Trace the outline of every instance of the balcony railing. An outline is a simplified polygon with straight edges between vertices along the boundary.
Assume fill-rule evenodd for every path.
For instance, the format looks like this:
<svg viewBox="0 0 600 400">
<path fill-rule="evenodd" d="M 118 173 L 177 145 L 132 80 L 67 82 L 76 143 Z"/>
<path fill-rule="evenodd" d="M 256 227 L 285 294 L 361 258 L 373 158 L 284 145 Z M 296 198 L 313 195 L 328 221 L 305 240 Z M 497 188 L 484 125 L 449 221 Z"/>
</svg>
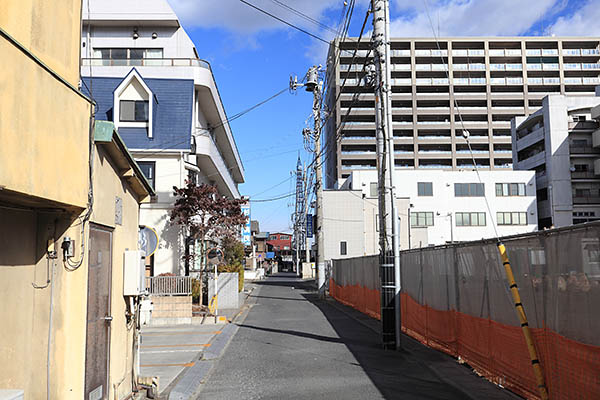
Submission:
<svg viewBox="0 0 600 400">
<path fill-rule="evenodd" d="M 146 277 L 146 288 L 151 295 L 163 296 L 184 295 L 191 295 L 193 278 L 188 276 L 157 276 L 155 277 Z"/>
<path fill-rule="evenodd" d="M 117 59 L 95 58 L 82 58 L 82 66 L 144 66 L 161 67 L 166 66 L 171 67 L 175 66 L 194 67 L 200 67 L 210 69 L 210 64 L 206 61 L 200 59 L 188 58 L 154 58 L 132 59 Z"/>
</svg>

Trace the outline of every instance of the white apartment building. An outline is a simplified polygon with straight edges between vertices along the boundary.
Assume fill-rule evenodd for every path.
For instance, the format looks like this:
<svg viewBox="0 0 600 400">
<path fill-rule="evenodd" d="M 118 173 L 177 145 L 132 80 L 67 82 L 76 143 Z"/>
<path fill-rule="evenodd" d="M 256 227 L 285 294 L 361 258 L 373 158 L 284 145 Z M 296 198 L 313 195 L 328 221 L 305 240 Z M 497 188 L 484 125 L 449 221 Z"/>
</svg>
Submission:
<svg viewBox="0 0 600 400">
<path fill-rule="evenodd" d="M 400 222 L 400 245 L 402 249 L 476 240 L 495 237 L 494 224 L 500 236 L 531 232 L 537 229 L 536 183 L 534 171 L 479 171 L 480 183 L 476 171 L 396 170 L 395 177 L 398 186 L 396 195 Z M 353 171 L 340 189 L 324 191 L 323 203 L 325 242 L 325 259 L 332 259 L 377 254 L 379 250 L 377 182 L 377 171 Z M 491 210 L 491 218 L 486 203 L 486 199 Z"/>
<path fill-rule="evenodd" d="M 391 38 L 392 109 L 395 164 L 397 168 L 452 170 L 471 168 L 473 164 L 462 131 L 468 130 L 477 168 L 491 170 L 510 170 L 512 165 L 510 120 L 515 116 L 531 114 L 541 107 L 543 97 L 549 94 L 561 94 L 569 96 L 593 96 L 600 71 L 600 39 L 581 37 L 452 37 L 448 38 Z M 364 65 L 374 58 L 370 41 L 366 38 L 357 45 L 356 37 L 335 41 L 330 47 L 328 61 L 328 107 L 331 113 L 325 131 L 328 154 L 325 168 L 327 175 L 326 188 L 339 187 L 352 171 L 376 169 L 374 90 L 367 82 Z"/>
<path fill-rule="evenodd" d="M 125 1 L 115 0 L 91 0 L 83 3 L 82 62 L 83 89 L 97 102 L 96 119 L 106 119 L 114 122 L 130 151 L 154 187 L 157 195 L 150 203 L 141 206 L 140 223 L 155 229 L 159 236 L 159 248 L 150 261 L 149 274 L 156 275 L 167 272 L 185 275 L 199 265 L 184 265 L 182 257 L 190 246 L 180 229 L 169 222 L 169 216 L 174 201 L 173 186 L 182 187 L 187 180 L 215 185 L 222 195 L 240 199 L 238 185 L 244 182 L 244 170 L 209 62 L 200 59 L 195 46 L 166 0 Z"/>
<path fill-rule="evenodd" d="M 600 219 L 600 117 L 600 97 L 569 97 L 561 95 L 551 95 L 544 98 L 541 109 L 529 116 L 516 117 L 512 122 L 513 164 L 515 169 L 535 171 L 536 178 L 538 215 L 540 228 L 561 227 Z"/>
</svg>

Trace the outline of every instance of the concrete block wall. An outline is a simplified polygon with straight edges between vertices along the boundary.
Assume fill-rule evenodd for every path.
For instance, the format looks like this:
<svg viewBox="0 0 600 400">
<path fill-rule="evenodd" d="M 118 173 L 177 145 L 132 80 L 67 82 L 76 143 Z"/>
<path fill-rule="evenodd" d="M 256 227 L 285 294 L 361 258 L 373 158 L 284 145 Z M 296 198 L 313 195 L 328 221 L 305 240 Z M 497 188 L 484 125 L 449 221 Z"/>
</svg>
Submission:
<svg viewBox="0 0 600 400">
<path fill-rule="evenodd" d="M 220 273 L 218 276 L 218 309 L 230 309 L 239 307 L 238 282 L 238 273 Z M 209 292 L 209 298 L 213 298 L 215 290 L 214 275 L 213 273 L 209 278 L 208 288 Z"/>
<path fill-rule="evenodd" d="M 172 323 L 183 323 L 190 322 L 192 317 L 192 296 L 152 296 L 152 312 L 150 322 L 153 325 L 161 323 L 159 322 Z"/>
</svg>

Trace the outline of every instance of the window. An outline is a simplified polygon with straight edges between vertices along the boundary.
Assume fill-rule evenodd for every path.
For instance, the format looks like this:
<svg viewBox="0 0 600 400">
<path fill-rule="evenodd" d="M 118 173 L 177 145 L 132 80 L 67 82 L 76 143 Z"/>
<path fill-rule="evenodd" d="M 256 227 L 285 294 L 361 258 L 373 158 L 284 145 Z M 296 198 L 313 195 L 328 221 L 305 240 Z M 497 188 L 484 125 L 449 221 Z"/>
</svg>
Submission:
<svg viewBox="0 0 600 400">
<path fill-rule="evenodd" d="M 119 117 L 120 121 L 125 122 L 148 122 L 149 108 L 149 102 L 141 100 L 120 100 L 120 113 Z"/>
<path fill-rule="evenodd" d="M 155 162 L 142 161 L 138 161 L 140 162 L 137 162 L 141 170 L 153 189 L 155 189 Z"/>
<path fill-rule="evenodd" d="M 93 55 L 94 58 L 98 58 L 110 60 L 125 60 L 129 59 L 134 60 L 140 60 L 146 58 L 163 58 L 163 49 L 161 48 L 148 49 L 140 48 L 94 48 Z M 127 62 L 121 64 L 115 63 L 112 65 L 127 65 Z"/>
<path fill-rule="evenodd" d="M 527 212 L 497 212 L 497 221 L 498 225 L 527 225 Z"/>
<path fill-rule="evenodd" d="M 525 183 L 496 183 L 496 196 L 526 196 Z"/>
<path fill-rule="evenodd" d="M 456 222 L 456 226 L 486 226 L 486 216 L 485 212 L 457 212 L 455 215 Z"/>
<path fill-rule="evenodd" d="M 432 182 L 418 182 L 418 196 L 433 196 Z"/>
<path fill-rule="evenodd" d="M 378 195 L 378 183 L 376 182 L 371 182 L 370 185 L 370 197 L 377 197 Z"/>
<path fill-rule="evenodd" d="M 340 255 L 347 255 L 347 242 L 345 241 L 341 241 L 340 244 Z"/>
<path fill-rule="evenodd" d="M 269 238 L 269 240 L 276 240 L 278 239 L 277 235 L 270 235 Z"/>
<path fill-rule="evenodd" d="M 280 240 L 289 240 L 290 238 L 290 236 L 288 235 L 280 235 Z"/>
<path fill-rule="evenodd" d="M 589 168 L 588 164 L 575 164 L 574 167 L 575 172 L 586 172 L 590 169 Z"/>
<path fill-rule="evenodd" d="M 573 147 L 585 147 L 589 145 L 588 141 L 584 139 L 573 139 L 572 142 Z"/>
<path fill-rule="evenodd" d="M 484 183 L 455 183 L 455 197 L 484 197 Z"/>
<path fill-rule="evenodd" d="M 410 216 L 410 223 L 411 227 L 425 227 L 434 225 L 434 219 L 433 212 L 412 212 Z"/>
</svg>

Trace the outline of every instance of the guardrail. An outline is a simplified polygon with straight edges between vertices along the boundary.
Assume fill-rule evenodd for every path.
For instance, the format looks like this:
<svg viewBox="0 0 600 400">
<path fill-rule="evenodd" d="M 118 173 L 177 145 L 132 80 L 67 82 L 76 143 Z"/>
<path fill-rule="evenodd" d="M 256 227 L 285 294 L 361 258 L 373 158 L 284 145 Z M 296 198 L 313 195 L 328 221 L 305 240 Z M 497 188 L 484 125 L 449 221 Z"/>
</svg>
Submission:
<svg viewBox="0 0 600 400">
<path fill-rule="evenodd" d="M 153 277 L 146 277 L 146 288 L 149 294 L 159 296 L 186 295 L 191 295 L 192 289 L 193 278 L 188 276 L 157 276 Z"/>
</svg>

